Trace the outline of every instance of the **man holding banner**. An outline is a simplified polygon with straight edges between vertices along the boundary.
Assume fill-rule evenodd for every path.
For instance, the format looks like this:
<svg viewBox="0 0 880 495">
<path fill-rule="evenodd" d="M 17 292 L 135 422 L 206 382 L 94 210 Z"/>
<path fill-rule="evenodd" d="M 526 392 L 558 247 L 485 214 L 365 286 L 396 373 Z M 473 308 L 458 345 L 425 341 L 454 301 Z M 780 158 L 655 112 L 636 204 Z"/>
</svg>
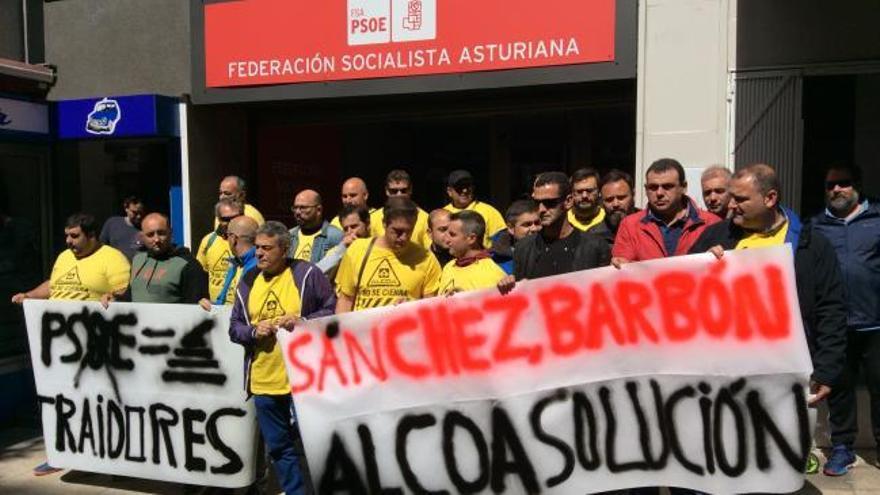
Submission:
<svg viewBox="0 0 880 495">
<path fill-rule="evenodd" d="M 246 386 L 249 393 L 253 394 L 258 423 L 281 485 L 287 495 L 305 493 L 308 478 L 304 461 L 295 446 L 295 439 L 299 437 L 289 384 L 279 343 L 275 337 L 279 329 L 293 330 L 295 325 L 306 319 L 327 316 L 333 313 L 335 298 L 329 282 L 320 270 L 309 262 L 285 258 L 290 246 L 290 238 L 286 227 L 279 222 L 269 221 L 257 230 L 255 242 L 258 268 L 245 273 L 238 285 L 229 328 L 231 340 L 244 346 L 246 351 L 245 366 Z"/>
<path fill-rule="evenodd" d="M 844 291 L 834 249 L 824 236 L 810 229 L 803 229 L 800 220 L 794 212 L 780 205 L 780 184 L 775 170 L 767 164 L 753 164 L 736 171 L 730 182 L 730 214 L 728 219 L 707 228 L 691 249 L 692 253 L 710 251 L 721 259 L 725 250 L 754 248 L 790 244 L 795 251 L 795 272 L 803 325 L 808 334 L 814 368 L 812 380 L 815 395 L 809 400 L 812 405 L 826 398 L 831 392 L 831 388 L 839 379 L 844 367 L 847 334 L 846 309 L 842 297 Z"/>
<path fill-rule="evenodd" d="M 686 254 L 707 226 L 719 221 L 718 217 L 707 211 L 699 209 L 692 199 L 686 195 L 687 185 L 684 168 L 678 161 L 670 158 L 663 158 L 653 162 L 646 171 L 645 192 L 648 199 L 648 207 L 643 211 L 628 216 L 621 221 L 614 241 L 611 264 L 619 269 L 625 263 L 670 257 Z"/>
<path fill-rule="evenodd" d="M 418 224 L 419 209 L 408 197 L 390 197 L 382 211 L 383 230 L 381 235 L 370 239 L 357 239 L 350 245 L 341 262 L 336 278 L 338 296 L 336 314 L 376 307 L 393 305 L 401 302 L 431 297 L 437 294 L 441 270 L 438 261 L 424 247 L 411 241 L 414 229 Z"/>
<path fill-rule="evenodd" d="M 447 235 L 450 246 L 449 250 L 454 259 L 446 264 L 443 269 L 440 280 L 440 295 L 452 295 L 459 292 L 495 287 L 500 280 L 507 275 L 492 259 L 491 254 L 482 246 L 486 227 L 485 221 L 479 213 L 469 210 L 462 210 L 451 215 L 451 219 Z"/>
<path fill-rule="evenodd" d="M 49 280 L 30 290 L 13 296 L 12 303 L 22 304 L 25 299 L 38 299 L 98 301 L 106 294 L 124 291 L 129 282 L 129 262 L 123 253 L 114 248 L 104 245 L 99 241 L 96 220 L 91 214 L 77 213 L 68 218 L 64 230 L 67 249 L 59 255 L 55 262 Z M 46 462 L 34 468 L 34 474 L 40 476 L 60 471 Z"/>
<path fill-rule="evenodd" d="M 208 295 L 208 285 L 207 276 L 200 265 L 192 256 L 187 248 L 173 245 L 170 222 L 165 215 L 158 213 L 151 213 L 144 218 L 141 224 L 145 250 L 137 253 L 132 262 L 132 268 L 129 287 L 123 292 L 118 294 L 111 292 L 104 294 L 100 300 L 105 309 L 111 301 L 118 300 L 142 303 L 194 304 Z"/>
<path fill-rule="evenodd" d="M 567 176 L 561 172 L 544 172 L 536 178 L 533 188 L 532 198 L 537 204 L 541 227 L 540 231 L 519 241 L 514 254 L 514 274 L 506 277 L 499 282 L 498 287 L 503 294 L 512 290 L 517 280 L 532 279 L 600 267 L 608 265 L 610 258 L 610 249 L 607 243 L 597 235 L 576 229 L 567 218 L 567 213 L 571 208 L 573 203 L 571 184 Z"/>
</svg>

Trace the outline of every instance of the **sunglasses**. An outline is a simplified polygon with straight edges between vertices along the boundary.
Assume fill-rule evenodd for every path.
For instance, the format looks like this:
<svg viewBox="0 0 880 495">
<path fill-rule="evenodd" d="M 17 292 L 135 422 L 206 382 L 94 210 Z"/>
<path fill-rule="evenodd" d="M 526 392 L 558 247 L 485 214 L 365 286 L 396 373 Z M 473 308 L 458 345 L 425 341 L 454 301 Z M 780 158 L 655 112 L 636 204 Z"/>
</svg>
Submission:
<svg viewBox="0 0 880 495">
<path fill-rule="evenodd" d="M 222 217 L 224 216 L 218 217 L 218 218 L 220 222 L 228 223 L 232 221 L 234 219 L 242 215 L 234 215 L 232 216 Z"/>
<path fill-rule="evenodd" d="M 654 192 L 662 188 L 662 189 L 666 191 L 670 191 L 679 186 L 676 184 L 667 183 L 663 184 L 652 183 L 645 186 L 647 190 Z"/>
<path fill-rule="evenodd" d="M 547 209 L 552 209 L 557 207 L 563 202 L 565 198 L 561 197 L 555 197 L 557 198 L 534 199 L 535 202 L 543 206 Z"/>
<path fill-rule="evenodd" d="M 825 186 L 826 190 L 830 191 L 837 187 L 844 188 L 848 188 L 853 186 L 853 181 L 850 179 L 845 179 L 847 180 L 827 181 L 825 182 Z"/>
</svg>

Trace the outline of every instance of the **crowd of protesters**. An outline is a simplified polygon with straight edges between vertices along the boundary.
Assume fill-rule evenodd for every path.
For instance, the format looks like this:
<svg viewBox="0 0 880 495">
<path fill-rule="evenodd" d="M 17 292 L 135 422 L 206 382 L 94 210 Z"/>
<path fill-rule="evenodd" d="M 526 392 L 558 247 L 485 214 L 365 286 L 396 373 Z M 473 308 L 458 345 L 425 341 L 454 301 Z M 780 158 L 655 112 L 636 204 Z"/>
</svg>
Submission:
<svg viewBox="0 0 880 495">
<path fill-rule="evenodd" d="M 355 176 L 341 184 L 341 213 L 327 219 L 321 194 L 308 188 L 296 193 L 291 207 L 297 225 L 289 229 L 278 221 L 267 221 L 248 200 L 245 181 L 235 175 L 222 179 L 214 211 L 215 229 L 202 237 L 195 253 L 173 244 L 169 219 L 159 212 L 146 215 L 143 203 L 134 197 L 124 200 L 125 216 L 109 218 L 100 232 L 93 215 L 72 214 L 65 225 L 67 249 L 58 256 L 48 281 L 13 296 L 14 304 L 29 298 L 99 301 L 106 306 L 116 301 L 199 304 L 208 311 L 212 305 L 232 305 L 230 338 L 245 348 L 249 394 L 254 399 L 260 431 L 284 492 L 300 494 L 309 483 L 302 454 L 295 449 L 295 417 L 282 357 L 275 335 L 279 328 L 293 329 L 300 320 L 489 288 L 508 294 L 520 281 L 610 265 L 625 271 L 628 263 L 709 251 L 720 259 L 725 251 L 791 244 L 800 308 L 814 365 L 811 402 L 828 401 L 833 448 L 822 470 L 829 476 L 845 475 L 856 459 L 853 448 L 857 430 L 855 383 L 863 368 L 871 400 L 872 431 L 880 447 L 880 207 L 863 196 L 860 169 L 846 164 L 831 165 L 824 178 L 826 210 L 804 221 L 785 205 L 779 176 L 769 164 L 753 164 L 732 172 L 722 167 L 708 167 L 700 178 L 704 209 L 688 196 L 684 169 L 677 160 L 665 158 L 650 164 L 645 174 L 646 207 L 636 208 L 633 177 L 620 170 L 579 169 L 570 175 L 547 171 L 536 176 L 529 197 L 514 201 L 503 213 L 477 196 L 474 176 L 464 169 L 451 172 L 446 183 L 450 203 L 429 213 L 413 202 L 413 180 L 405 170 L 392 170 L 386 177 L 381 207 L 371 208 L 366 182 Z M 34 474 L 46 474 L 57 470 L 43 463 Z"/>
</svg>

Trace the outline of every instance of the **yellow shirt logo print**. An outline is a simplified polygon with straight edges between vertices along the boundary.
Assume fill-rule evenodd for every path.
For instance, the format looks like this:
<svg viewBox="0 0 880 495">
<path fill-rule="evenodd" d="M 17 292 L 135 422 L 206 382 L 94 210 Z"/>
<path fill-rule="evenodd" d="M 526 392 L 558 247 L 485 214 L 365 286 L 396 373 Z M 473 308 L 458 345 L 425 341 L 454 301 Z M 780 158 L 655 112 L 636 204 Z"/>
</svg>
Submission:
<svg viewBox="0 0 880 495">
<path fill-rule="evenodd" d="M 227 248 L 223 253 L 218 259 L 215 263 L 211 270 L 216 272 L 221 270 L 225 274 L 228 268 L 229 264 L 228 260 L 231 256 L 230 252 Z"/>
<path fill-rule="evenodd" d="M 298 259 L 305 260 L 307 261 L 311 259 L 311 244 L 308 244 L 303 247 L 302 248 L 299 253 L 296 257 Z"/>
<path fill-rule="evenodd" d="M 400 281 L 387 259 L 382 259 L 381 261 L 369 279 L 367 285 L 375 287 L 397 287 L 401 285 Z"/>
<path fill-rule="evenodd" d="M 286 313 L 278 297 L 274 292 L 270 290 L 259 312 L 259 321 L 269 320 L 281 317 Z"/>
<path fill-rule="evenodd" d="M 74 266 L 63 276 L 59 279 L 56 283 L 60 285 L 82 285 L 81 279 L 78 274 L 78 267 Z"/>
</svg>

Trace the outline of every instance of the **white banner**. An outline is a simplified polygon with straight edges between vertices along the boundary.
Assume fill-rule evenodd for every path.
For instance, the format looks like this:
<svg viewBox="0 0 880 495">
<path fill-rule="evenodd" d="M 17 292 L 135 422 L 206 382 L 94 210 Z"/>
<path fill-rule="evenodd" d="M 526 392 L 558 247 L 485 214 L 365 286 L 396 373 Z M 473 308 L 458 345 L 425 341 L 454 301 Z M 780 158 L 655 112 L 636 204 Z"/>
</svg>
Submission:
<svg viewBox="0 0 880 495">
<path fill-rule="evenodd" d="M 802 486 L 804 465 L 810 446 L 810 417 L 806 405 L 806 388 L 812 368 L 798 307 L 790 247 L 728 252 L 720 262 L 705 254 L 586 271 L 521 283 L 506 297 L 491 289 L 312 321 L 285 336 L 283 347 L 312 477 L 319 492 L 374 491 L 399 488 L 405 492 L 468 493 L 589 493 L 643 486 L 678 486 L 715 493 L 792 492 Z"/>
<path fill-rule="evenodd" d="M 256 422 L 252 402 L 247 400 L 243 387 L 243 349 L 228 339 L 229 308 L 215 308 L 211 314 L 194 305 L 112 303 L 106 310 L 96 303 L 25 300 L 24 306 L 38 397 L 41 405 L 44 436 L 49 464 L 58 467 L 200 485 L 234 488 L 252 484 L 255 473 Z"/>
</svg>

